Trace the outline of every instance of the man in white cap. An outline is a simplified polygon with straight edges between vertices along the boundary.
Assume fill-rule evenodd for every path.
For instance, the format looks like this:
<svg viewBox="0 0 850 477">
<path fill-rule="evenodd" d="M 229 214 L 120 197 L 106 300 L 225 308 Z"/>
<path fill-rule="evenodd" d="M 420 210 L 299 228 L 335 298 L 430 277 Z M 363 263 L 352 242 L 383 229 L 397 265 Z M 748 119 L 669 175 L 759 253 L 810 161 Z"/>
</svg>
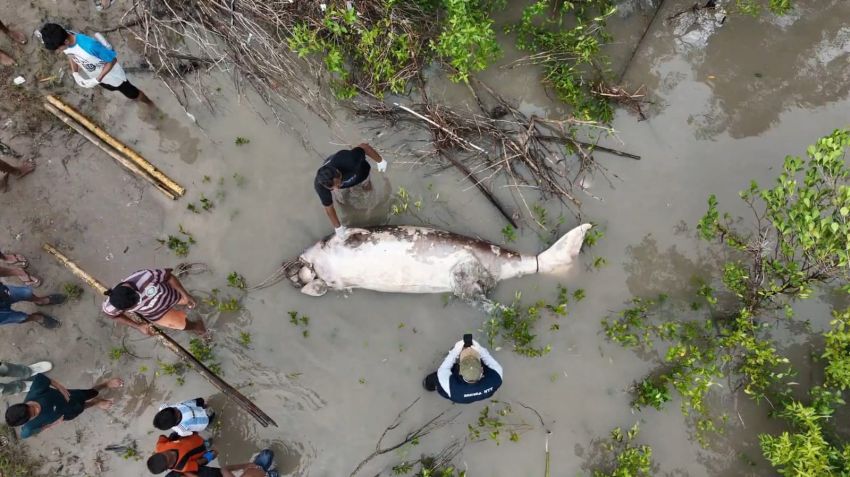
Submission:
<svg viewBox="0 0 850 477">
<path fill-rule="evenodd" d="M 502 367 L 490 354 L 488 350 L 472 339 L 472 335 L 467 333 L 462 341 L 457 342 L 446 357 L 437 372 L 428 375 L 422 383 L 427 391 L 437 391 L 442 396 L 456 403 L 470 403 L 490 398 L 501 385 L 503 371 Z"/>
</svg>

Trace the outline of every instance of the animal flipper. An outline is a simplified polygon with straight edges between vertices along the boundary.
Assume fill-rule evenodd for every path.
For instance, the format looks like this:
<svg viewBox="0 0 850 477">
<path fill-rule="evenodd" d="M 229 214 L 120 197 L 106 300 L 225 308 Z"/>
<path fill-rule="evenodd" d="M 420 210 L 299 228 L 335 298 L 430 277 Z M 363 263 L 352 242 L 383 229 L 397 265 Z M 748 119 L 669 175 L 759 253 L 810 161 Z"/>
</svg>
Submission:
<svg viewBox="0 0 850 477">
<path fill-rule="evenodd" d="M 538 273 L 559 273 L 565 271 L 572 263 L 578 255 L 587 232 L 592 226 L 591 224 L 583 224 L 574 228 L 564 235 L 549 248 L 537 256 L 538 268 Z"/>
</svg>

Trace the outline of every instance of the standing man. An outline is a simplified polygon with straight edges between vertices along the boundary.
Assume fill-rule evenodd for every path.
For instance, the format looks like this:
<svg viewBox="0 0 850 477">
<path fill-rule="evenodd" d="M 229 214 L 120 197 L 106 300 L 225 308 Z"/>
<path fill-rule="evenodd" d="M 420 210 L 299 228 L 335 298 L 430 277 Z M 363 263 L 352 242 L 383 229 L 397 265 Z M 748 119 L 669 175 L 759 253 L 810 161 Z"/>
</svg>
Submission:
<svg viewBox="0 0 850 477">
<path fill-rule="evenodd" d="M 127 80 L 124 70 L 117 61 L 117 56 L 114 50 L 106 46 L 96 39 L 83 34 L 65 30 L 62 26 L 52 23 L 47 23 L 40 30 L 41 35 L 45 48 L 51 51 L 59 50 L 68 56 L 69 64 L 75 80 L 82 87 L 89 88 L 99 85 L 105 89 L 112 91 L 119 91 L 127 98 L 140 101 L 148 105 L 153 105 L 152 101 L 142 92 Z"/>
<path fill-rule="evenodd" d="M 0 325 L 19 324 L 30 322 L 35 322 L 48 329 L 54 329 L 60 327 L 60 322 L 54 318 L 41 312 L 29 313 L 13 310 L 12 305 L 19 302 L 27 301 L 42 306 L 63 304 L 67 298 L 62 294 L 54 294 L 44 297 L 35 295 L 31 286 L 8 286 L 0 283 Z M 11 269 L 0 267 L 0 276 L 16 276 L 24 280 L 26 276 L 32 279 L 23 269 Z"/>
<path fill-rule="evenodd" d="M 345 235 L 346 228 L 341 224 L 334 206 L 332 191 L 354 187 L 362 183 L 365 190 L 371 190 L 371 183 L 369 177 L 371 167 L 366 159 L 367 155 L 375 161 L 380 172 L 385 172 L 389 163 L 368 143 L 363 143 L 350 150 L 342 150 L 327 158 L 317 172 L 314 182 L 314 187 L 319 197 L 327 215 L 334 228 L 336 235 L 341 237 Z"/>
<path fill-rule="evenodd" d="M 164 431 L 171 430 L 178 435 L 182 437 L 190 436 L 194 432 L 199 432 L 205 430 L 216 414 L 208 407 L 203 398 L 197 398 L 175 404 L 164 405 L 159 408 L 159 412 L 155 415 L 153 423 L 156 428 Z"/>
<path fill-rule="evenodd" d="M 425 389 L 429 391 L 437 390 L 440 395 L 456 403 L 470 403 L 490 398 L 501 385 L 503 370 L 501 365 L 489 354 L 488 350 L 472 339 L 472 335 L 467 333 L 462 341 L 457 342 L 451 350 L 437 371 L 427 376 L 423 382 Z"/>
<path fill-rule="evenodd" d="M 27 38 L 20 32 L 9 29 L 7 26 L 0 21 L 0 31 L 16 43 L 23 45 L 27 43 Z M 4 66 L 11 66 L 15 65 L 15 60 L 8 54 L 0 49 L 0 63 Z"/>
<path fill-rule="evenodd" d="M 47 377 L 43 374 L 37 374 L 33 379 L 32 385 L 23 403 L 12 405 L 6 410 L 5 417 L 7 424 L 12 427 L 23 426 L 21 430 L 21 438 L 26 438 L 44 431 L 55 426 L 63 421 L 73 420 L 89 408 L 95 406 L 103 410 L 108 410 L 112 405 L 112 400 L 98 397 L 99 392 L 107 388 L 116 389 L 124 385 L 123 379 L 113 378 L 95 385 L 92 389 L 82 390 L 75 389 L 69 390 L 59 383 Z"/>
<path fill-rule="evenodd" d="M 186 290 L 178 279 L 172 275 L 172 269 L 145 269 L 136 272 L 105 293 L 108 297 L 102 305 L 102 311 L 118 322 L 134 328 L 146 335 L 152 335 L 153 331 L 147 323 L 137 324 L 123 313 L 133 312 L 160 326 L 173 329 L 190 331 L 203 336 L 207 331 L 202 321 L 190 321 L 186 311 L 174 308 L 179 305 L 193 309 L 196 305 L 196 301 Z"/>
</svg>

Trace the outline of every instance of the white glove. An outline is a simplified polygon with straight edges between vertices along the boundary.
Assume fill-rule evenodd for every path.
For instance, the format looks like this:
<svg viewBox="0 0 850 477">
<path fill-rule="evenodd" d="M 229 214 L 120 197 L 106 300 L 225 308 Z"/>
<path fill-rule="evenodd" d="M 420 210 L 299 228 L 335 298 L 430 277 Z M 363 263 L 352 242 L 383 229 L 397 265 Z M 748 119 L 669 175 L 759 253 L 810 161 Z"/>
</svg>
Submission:
<svg viewBox="0 0 850 477">
<path fill-rule="evenodd" d="M 336 236 L 342 238 L 344 238 L 346 234 L 347 230 L 347 229 L 344 225 L 340 225 L 340 226 L 335 228 L 334 231 Z"/>
<path fill-rule="evenodd" d="M 77 72 L 73 72 L 73 77 L 76 83 L 80 86 L 84 88 L 91 88 L 97 86 L 100 82 L 95 78 L 86 78 L 81 75 Z"/>
<path fill-rule="evenodd" d="M 451 351 L 458 353 L 464 348 L 464 342 L 465 341 L 461 340 L 457 342 L 456 342 Z"/>
<path fill-rule="evenodd" d="M 384 173 L 387 169 L 388 165 L 388 161 L 386 158 L 382 158 L 382 161 L 377 163 L 377 167 L 378 171 Z"/>
</svg>

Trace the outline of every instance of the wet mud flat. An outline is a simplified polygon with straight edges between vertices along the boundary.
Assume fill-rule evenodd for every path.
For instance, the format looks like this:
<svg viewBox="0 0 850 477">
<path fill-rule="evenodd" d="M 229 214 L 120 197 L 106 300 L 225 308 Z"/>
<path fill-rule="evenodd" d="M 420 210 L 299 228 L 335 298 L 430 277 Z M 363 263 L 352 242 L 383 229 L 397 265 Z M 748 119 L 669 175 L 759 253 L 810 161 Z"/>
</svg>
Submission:
<svg viewBox="0 0 850 477">
<path fill-rule="evenodd" d="M 312 175 L 323 158 L 345 146 L 368 140 L 390 160 L 388 175 L 375 181 L 378 199 L 363 210 L 345 209 L 343 217 L 363 224 L 431 222 L 454 232 L 503 244 L 500 215 L 450 168 L 437 173 L 398 152 L 416 133 L 408 129 L 386 132 L 339 109 L 331 126 L 294 104 L 281 128 L 256 96 L 239 97 L 228 78 L 214 76 L 214 113 L 197 104 L 191 110 L 201 128 L 191 122 L 153 75 L 130 73 L 160 106 L 163 114 L 150 116 L 118 95 L 75 89 L 67 77 L 60 94 L 188 188 L 187 197 L 174 203 L 126 173 L 94 147 L 55 124 L 35 133 L 21 133 L 16 123 L 0 129 L 0 139 L 37 162 L 38 170 L 22 181 L 12 181 L 0 219 L 0 248 L 28 255 L 33 270 L 45 278 L 44 292 L 75 279 L 39 250 L 42 242 L 54 242 L 99 279 L 111 284 L 137 268 L 203 261 L 211 272 L 191 276 L 185 283 L 201 299 L 217 288 L 221 297 L 240 299 L 243 309 L 230 313 L 205 304 L 200 311 L 214 331 L 214 352 L 224 377 L 279 422 L 279 428 L 263 428 L 220 396 L 211 397 L 222 418 L 213 433 L 223 463 L 243 462 L 258 448 L 270 445 L 278 454 L 279 468 L 291 476 L 346 476 L 375 449 L 376 441 L 401 410 L 417 399 L 398 431 L 413 429 L 445 410 L 458 417 L 418 444 L 373 460 L 364 475 L 466 438 L 484 407 L 500 408 L 499 402 L 457 407 L 423 391 L 419 381 L 436 367 L 450 345 L 465 332 L 479 330 L 486 318 L 478 308 L 437 295 L 388 295 L 359 290 L 311 298 L 285 283 L 251 294 L 227 286 L 227 275 L 236 271 L 254 284 L 331 231 L 312 189 Z M 512 404 L 511 421 L 522 429 L 518 442 L 469 441 L 455 462 L 474 475 L 541 475 L 547 428 L 553 475 L 587 475 L 599 442 L 612 428 L 642 422 L 642 439 L 653 448 L 660 475 L 773 475 L 758 450 L 756 435 L 771 426 L 762 410 L 737 402 L 745 422 L 732 421 L 718 445 L 704 451 L 693 440 L 693 429 L 676 412 L 630 411 L 628 387 L 650 367 L 631 353 L 605 341 L 598 322 L 634 294 L 688 293 L 691 278 L 704 275 L 718 263 L 695 239 L 693 229 L 710 193 L 732 197 L 752 179 L 768 181 L 786 154 L 798 154 L 816 138 L 847 123 L 848 33 L 848 5 L 837 2 L 801 2 L 789 17 L 729 18 L 700 48 L 687 45 L 672 28 L 659 24 L 647 34 L 624 79 L 633 86 L 645 85 L 654 102 L 646 122 L 623 110 L 614 122 L 623 148 L 641 156 L 641 162 L 599 155 L 615 187 L 594 176 L 590 192 L 603 200 L 584 197 L 583 215 L 605 229 L 605 238 L 581 257 L 582 264 L 563 277 L 531 276 L 499 284 L 493 297 L 508 303 L 518 290 L 529 300 L 554 297 L 558 283 L 587 293 L 554 332 L 542 321 L 538 339 L 553 349 L 542 358 L 523 358 L 503 349 L 493 352 L 505 369 L 505 384 L 495 398 Z M 149 475 L 143 462 L 125 449 L 135 446 L 143 459 L 157 438 L 151 423 L 157 404 L 216 393 L 210 385 L 189 371 L 182 379 L 165 373 L 159 363 L 174 363 L 174 356 L 151 340 L 107 322 L 99 313 L 100 298 L 87 289 L 82 298 L 54 311 L 65 326 L 55 333 L 30 325 L 4 327 L 3 361 L 53 360 L 53 376 L 73 387 L 84 387 L 107 375 L 122 375 L 128 384 L 109 413 L 91 412 L 25 442 L 51 475 Z M 0 6 L 3 22 L 30 32 L 45 18 L 67 18 L 76 29 L 98 30 L 118 23 L 120 4 L 102 15 L 80 2 L 62 1 L 34 7 Z M 481 76 L 527 108 L 553 115 L 564 113 L 539 85 L 537 71 L 491 68 Z M 21 74 L 58 70 L 62 58 L 44 58 L 33 41 L 21 50 L 0 44 L 22 61 Z M 419 217 L 387 213 L 399 186 L 423 201 Z M 639 36 L 651 10 L 640 10 L 621 19 L 624 47 Z M 180 226 L 196 239 L 186 258 L 179 258 L 156 240 L 179 235 Z M 509 247 L 531 255 L 545 246 L 533 228 L 525 227 Z M 457 88 L 437 76 L 430 86 L 447 101 L 468 101 Z M 135 61 L 132 41 L 109 35 L 128 67 Z M 565 216 L 564 232 L 576 219 L 554 204 L 547 204 L 549 217 Z M 664 18 L 690 6 L 687 2 L 664 2 Z M 732 411 L 736 403 L 725 396 L 717 404 Z M 520 54 L 506 47 L 505 64 Z M 608 266 L 593 268 L 596 257 L 605 257 Z M 826 317 L 826 306 L 808 304 Z M 202 197 L 215 205 L 204 211 Z"/>
</svg>

